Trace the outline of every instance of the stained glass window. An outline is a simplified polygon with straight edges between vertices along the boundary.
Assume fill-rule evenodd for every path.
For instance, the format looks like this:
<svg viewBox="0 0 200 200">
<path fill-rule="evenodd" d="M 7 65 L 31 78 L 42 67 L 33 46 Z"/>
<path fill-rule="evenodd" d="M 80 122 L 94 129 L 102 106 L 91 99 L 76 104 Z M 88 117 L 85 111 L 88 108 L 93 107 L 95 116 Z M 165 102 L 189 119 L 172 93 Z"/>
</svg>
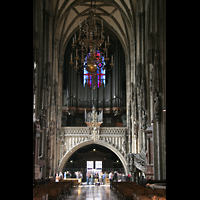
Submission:
<svg viewBox="0 0 200 200">
<path fill-rule="evenodd" d="M 97 82 L 98 83 L 93 83 L 95 85 L 97 85 L 98 89 L 103 83 L 105 88 L 106 82 L 106 71 L 107 70 L 103 69 L 103 66 L 105 65 L 104 58 L 105 57 L 101 56 L 102 62 L 98 64 L 97 69 L 97 80 L 95 79 Z M 87 56 L 88 58 L 90 54 L 88 54 L 85 59 L 84 66 L 85 64 L 83 72 L 83 84 L 85 88 L 86 82 L 87 84 L 90 88 L 92 87 L 92 74 L 86 70 Z M 99 56 L 100 58 L 100 53 L 97 49 L 96 52 L 97 60 Z"/>
</svg>

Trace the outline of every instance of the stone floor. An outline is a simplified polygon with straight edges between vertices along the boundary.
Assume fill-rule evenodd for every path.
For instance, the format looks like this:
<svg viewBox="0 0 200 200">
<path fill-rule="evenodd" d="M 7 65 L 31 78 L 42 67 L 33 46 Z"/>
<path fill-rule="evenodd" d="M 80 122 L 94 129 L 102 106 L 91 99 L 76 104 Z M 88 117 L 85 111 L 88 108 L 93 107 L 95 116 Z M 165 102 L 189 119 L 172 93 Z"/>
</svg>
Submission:
<svg viewBox="0 0 200 200">
<path fill-rule="evenodd" d="M 81 185 L 79 186 L 73 190 L 72 194 L 70 194 L 67 198 L 67 199 L 72 200 L 118 200 L 117 196 L 114 192 L 110 190 L 110 186 L 108 185 L 95 186 L 93 185 Z"/>
</svg>

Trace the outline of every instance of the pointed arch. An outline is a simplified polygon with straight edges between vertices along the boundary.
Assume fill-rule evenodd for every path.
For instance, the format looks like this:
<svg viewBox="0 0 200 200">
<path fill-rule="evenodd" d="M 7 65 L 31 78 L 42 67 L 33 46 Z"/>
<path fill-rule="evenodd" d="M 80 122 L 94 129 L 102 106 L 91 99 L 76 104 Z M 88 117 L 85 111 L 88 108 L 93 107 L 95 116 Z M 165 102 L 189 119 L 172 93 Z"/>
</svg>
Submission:
<svg viewBox="0 0 200 200">
<path fill-rule="evenodd" d="M 87 145 L 93 144 L 97 144 L 105 147 L 109 149 L 114 153 L 117 155 L 121 162 L 124 168 L 125 172 L 125 174 L 128 174 L 128 171 L 126 159 L 124 157 L 115 147 L 102 140 L 98 140 L 94 141 L 93 140 L 90 140 L 80 143 L 74 147 L 73 148 L 72 147 L 70 151 L 66 152 L 66 153 L 61 160 L 59 164 L 59 168 L 58 171 L 63 171 L 63 169 L 66 163 L 74 152 L 79 149 Z"/>
</svg>

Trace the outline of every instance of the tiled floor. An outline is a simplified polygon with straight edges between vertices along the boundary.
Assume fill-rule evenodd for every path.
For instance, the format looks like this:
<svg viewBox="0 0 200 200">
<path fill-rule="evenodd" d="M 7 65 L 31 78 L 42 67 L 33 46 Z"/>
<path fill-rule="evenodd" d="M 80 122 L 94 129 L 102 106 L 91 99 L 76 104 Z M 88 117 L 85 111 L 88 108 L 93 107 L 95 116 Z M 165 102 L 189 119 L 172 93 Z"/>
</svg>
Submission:
<svg viewBox="0 0 200 200">
<path fill-rule="evenodd" d="M 70 194 L 67 198 L 67 199 L 72 200 L 118 200 L 117 196 L 114 192 L 110 190 L 110 186 L 108 185 L 95 186 L 93 185 L 81 185 L 79 186 L 73 190 L 72 194 Z"/>
</svg>

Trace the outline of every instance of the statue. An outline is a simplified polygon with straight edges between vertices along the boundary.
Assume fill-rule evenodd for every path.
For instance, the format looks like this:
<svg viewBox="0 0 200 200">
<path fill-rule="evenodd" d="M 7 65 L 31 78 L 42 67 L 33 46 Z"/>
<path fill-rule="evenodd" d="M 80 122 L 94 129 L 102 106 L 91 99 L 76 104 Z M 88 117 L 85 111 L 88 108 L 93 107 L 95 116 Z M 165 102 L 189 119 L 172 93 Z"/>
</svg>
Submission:
<svg viewBox="0 0 200 200">
<path fill-rule="evenodd" d="M 123 147 L 124 152 L 126 153 L 126 141 L 124 141 L 122 145 Z"/>
<path fill-rule="evenodd" d="M 103 122 L 103 110 L 98 114 L 100 115 L 98 115 L 94 106 L 92 108 L 92 112 L 86 113 L 86 109 L 85 112 L 85 122 L 91 131 L 90 134 L 91 132 L 91 138 L 95 141 L 100 138 L 99 136 L 99 132 L 100 126 Z"/>
<path fill-rule="evenodd" d="M 154 99 L 154 112 L 156 120 L 159 121 L 160 119 L 160 114 L 161 116 L 160 111 L 160 97 L 157 93 L 156 96 Z"/>
</svg>

